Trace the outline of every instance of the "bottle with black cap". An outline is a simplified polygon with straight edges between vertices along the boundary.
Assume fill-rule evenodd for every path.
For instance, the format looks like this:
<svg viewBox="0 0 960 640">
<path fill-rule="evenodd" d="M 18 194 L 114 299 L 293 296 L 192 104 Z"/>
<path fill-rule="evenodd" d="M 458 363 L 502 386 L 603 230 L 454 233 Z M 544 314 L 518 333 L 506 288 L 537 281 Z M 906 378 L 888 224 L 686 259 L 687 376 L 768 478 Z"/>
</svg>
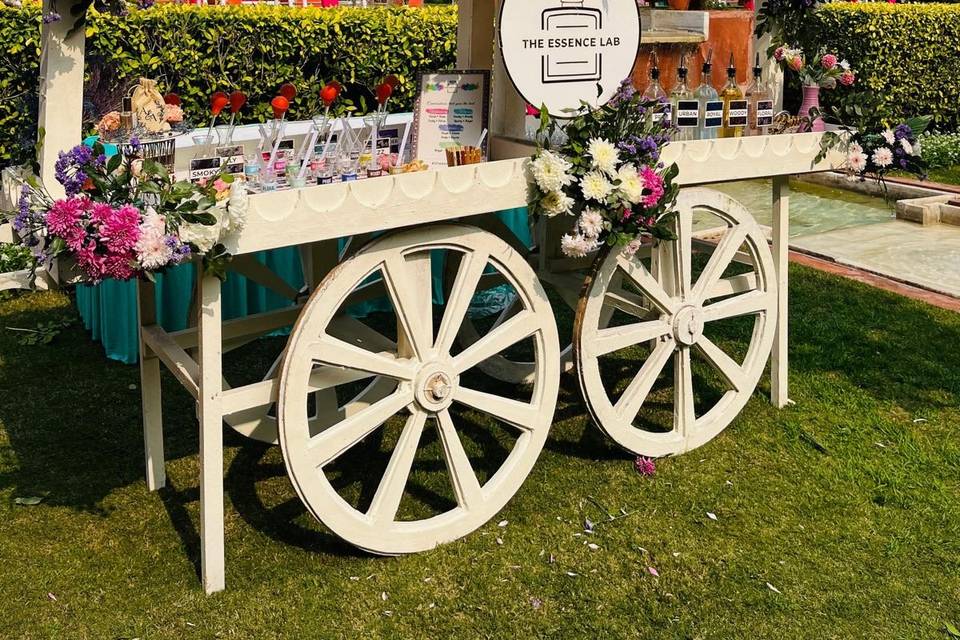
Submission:
<svg viewBox="0 0 960 640">
<path fill-rule="evenodd" d="M 772 98 L 772 93 L 768 84 L 762 80 L 762 69 L 758 52 L 753 70 L 753 80 L 745 92 L 745 98 L 748 102 L 749 114 L 749 123 L 746 135 L 753 136 L 766 135 L 773 122 L 774 112 L 774 104 Z"/>
<path fill-rule="evenodd" d="M 662 103 L 661 105 L 652 109 L 652 118 L 655 123 L 665 118 L 669 119 L 670 115 L 670 109 L 667 95 L 662 87 L 660 83 L 660 71 L 658 67 L 658 58 L 655 50 L 651 53 L 650 74 L 650 83 L 644 91 L 641 97 L 646 101 L 658 101 Z"/>
<path fill-rule="evenodd" d="M 723 103 L 719 98 L 718 93 L 711 84 L 712 62 L 713 52 L 711 48 L 702 67 L 701 83 L 694 93 L 698 102 L 699 110 L 697 133 L 697 139 L 715 139 L 719 128 L 722 124 L 723 118 Z"/>
<path fill-rule="evenodd" d="M 743 92 L 737 82 L 734 56 L 731 52 L 729 66 L 727 72 L 727 82 L 718 94 L 723 102 L 724 121 L 719 133 L 721 138 L 730 138 L 741 137 L 748 123 L 748 107 Z"/>
<path fill-rule="evenodd" d="M 677 141 L 685 141 L 694 140 L 699 122 L 699 104 L 695 95 L 689 88 L 687 82 L 687 70 L 685 60 L 685 55 L 682 55 L 678 69 L 678 81 L 670 95 L 672 111 L 672 122 L 677 129 L 672 138 Z"/>
</svg>

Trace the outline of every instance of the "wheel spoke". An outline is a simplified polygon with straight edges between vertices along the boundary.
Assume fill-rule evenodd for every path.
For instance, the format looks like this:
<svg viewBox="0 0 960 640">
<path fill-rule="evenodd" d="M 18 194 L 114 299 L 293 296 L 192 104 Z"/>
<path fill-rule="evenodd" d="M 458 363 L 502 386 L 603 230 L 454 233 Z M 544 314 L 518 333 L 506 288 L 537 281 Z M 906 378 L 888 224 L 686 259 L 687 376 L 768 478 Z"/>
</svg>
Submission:
<svg viewBox="0 0 960 640">
<path fill-rule="evenodd" d="M 459 387 L 455 393 L 454 400 L 460 403 L 497 418 L 524 431 L 531 431 L 536 424 L 539 415 L 538 408 L 526 403 L 463 387 Z"/>
<path fill-rule="evenodd" d="M 692 295 L 694 299 L 703 300 L 720 279 L 723 273 L 732 262 L 746 238 L 748 230 L 747 225 L 739 224 L 730 228 L 718 244 L 699 277 Z"/>
<path fill-rule="evenodd" d="M 696 419 L 694 404 L 694 396 L 692 380 L 691 351 L 688 346 L 681 346 L 676 353 L 674 367 L 674 430 L 679 432 L 681 436 L 686 437 L 694 427 Z"/>
<path fill-rule="evenodd" d="M 632 316 L 642 319 L 648 318 L 652 310 L 646 307 L 641 297 L 631 293 L 621 290 L 616 292 L 608 290 L 605 294 L 604 305 L 611 307 Z"/>
<path fill-rule="evenodd" d="M 336 317 L 330 324 L 326 333 L 345 342 L 375 353 L 383 352 L 396 353 L 397 345 L 395 341 L 383 335 L 354 317 L 346 315 Z"/>
<path fill-rule="evenodd" d="M 704 322 L 708 322 L 732 318 L 747 315 L 756 314 L 771 308 L 771 294 L 759 290 L 722 300 L 703 307 L 703 316 Z"/>
<path fill-rule="evenodd" d="M 410 473 L 427 417 L 425 412 L 415 411 L 408 419 L 389 462 L 386 470 L 367 512 L 367 516 L 377 523 L 389 523 L 395 520 Z"/>
<path fill-rule="evenodd" d="M 467 349 L 454 358 L 453 367 L 456 372 L 461 374 L 492 357 L 497 355 L 540 330 L 535 317 L 531 312 L 525 311 L 502 324 L 483 336 Z"/>
<path fill-rule="evenodd" d="M 409 340 L 414 353 L 421 360 L 425 360 L 429 351 L 433 345 L 433 327 L 431 314 L 425 312 L 432 300 L 432 284 L 429 263 L 429 253 L 409 260 L 402 256 L 391 256 L 384 263 L 384 280 L 402 330 Z"/>
<path fill-rule="evenodd" d="M 692 274 L 691 260 L 692 256 L 692 207 L 681 207 L 672 223 L 677 239 L 666 243 L 668 265 L 662 265 L 672 270 L 672 282 L 674 290 L 668 293 L 686 300 L 690 293 Z"/>
<path fill-rule="evenodd" d="M 669 360 L 676 346 L 675 341 L 671 339 L 658 344 L 624 392 L 614 408 L 619 417 L 625 421 L 632 422 L 638 413 L 650 391 Z"/>
<path fill-rule="evenodd" d="M 484 253 L 468 253 L 461 258 L 458 273 L 446 304 L 446 308 L 437 338 L 436 348 L 439 353 L 445 354 L 450 351 L 468 310 L 470 303 L 473 298 L 488 263 L 488 255 Z"/>
<path fill-rule="evenodd" d="M 437 415 L 440 436 L 444 450 L 446 463 L 457 502 L 460 507 L 467 511 L 478 506 L 483 502 L 482 489 L 460 439 L 448 409 L 444 409 Z"/>
<path fill-rule="evenodd" d="M 726 297 L 732 295 L 750 292 L 758 289 L 758 282 L 756 273 L 751 272 L 727 278 L 721 278 L 705 295 L 705 300 L 709 300 Z"/>
<path fill-rule="evenodd" d="M 395 354 L 383 353 L 375 353 L 348 343 L 329 335 L 325 335 L 317 342 L 311 345 L 309 349 L 312 359 L 322 364 L 384 376 L 400 380 L 412 380 L 414 373 L 413 365 L 409 360 L 398 358 Z"/>
<path fill-rule="evenodd" d="M 702 336 L 696 345 L 698 349 L 708 361 L 725 379 L 732 387 L 735 391 L 742 391 L 746 389 L 747 385 L 742 367 L 713 342 L 704 336 Z"/>
<path fill-rule="evenodd" d="M 659 308 L 665 312 L 670 312 L 673 308 L 672 298 L 642 264 L 621 254 L 618 259 L 618 265 L 633 283 Z"/>
<path fill-rule="evenodd" d="M 312 453 L 317 468 L 321 468 L 331 463 L 377 429 L 385 422 L 413 401 L 413 395 L 408 391 L 399 391 L 314 436 L 309 440 L 308 447 Z"/>
<path fill-rule="evenodd" d="M 667 322 L 660 320 L 655 320 L 597 330 L 597 337 L 589 344 L 583 346 L 590 355 L 598 357 L 606 355 L 619 350 L 647 342 L 661 337 L 671 332 L 671 327 Z"/>
</svg>

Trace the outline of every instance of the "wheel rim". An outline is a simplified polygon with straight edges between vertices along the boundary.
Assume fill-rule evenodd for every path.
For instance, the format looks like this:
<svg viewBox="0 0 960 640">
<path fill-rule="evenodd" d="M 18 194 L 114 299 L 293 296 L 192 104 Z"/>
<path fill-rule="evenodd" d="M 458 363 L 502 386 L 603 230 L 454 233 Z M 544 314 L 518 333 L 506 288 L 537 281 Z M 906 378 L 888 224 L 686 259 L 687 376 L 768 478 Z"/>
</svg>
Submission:
<svg viewBox="0 0 960 640">
<path fill-rule="evenodd" d="M 555 323 L 549 303 L 529 266 L 509 245 L 481 230 L 459 225 L 446 225 L 401 232 L 376 240 L 334 270 L 311 297 L 292 332 L 280 376 L 279 437 L 291 482 L 312 514 L 339 536 L 368 551 L 389 555 L 423 551 L 464 536 L 494 516 L 521 486 L 541 451 L 553 417 L 559 386 L 559 352 Z M 455 338 L 482 273 L 491 265 L 511 283 L 523 305 L 523 311 L 467 349 L 454 351 Z M 397 517 L 422 439 L 427 428 L 435 430 L 454 505 L 427 516 Z M 528 402 L 472 389 L 465 378 L 478 364 L 523 340 L 532 341 L 537 370 Z M 343 496 L 328 474 L 341 458 L 380 430 L 386 431 L 389 424 L 399 433 L 367 506 Z M 463 408 L 482 413 L 515 432 L 516 439 L 501 465 L 481 484 L 465 446 Z M 341 313 L 354 292 L 375 275 L 380 275 L 397 316 L 397 340 L 378 338 Z M 354 380 L 368 380 L 376 386 L 392 380 L 386 393 L 351 412 L 341 406 L 335 418 L 318 430 L 308 422 L 308 394 Z M 430 298 L 430 254 L 436 251 L 456 252 L 464 258 L 435 333 Z M 346 326 L 337 336 L 330 332 L 335 322 Z"/>
<path fill-rule="evenodd" d="M 619 445 L 632 453 L 657 457 L 682 453 L 705 444 L 729 425 L 747 403 L 762 374 L 773 343 L 776 321 L 776 285 L 772 256 L 762 231 L 742 205 L 717 191 L 692 188 L 681 193 L 674 229 L 679 239 L 655 245 L 650 266 L 617 250 L 610 250 L 596 262 L 577 313 L 574 356 L 583 395 L 595 423 Z M 695 210 L 723 223 L 719 239 L 699 273 L 694 273 L 693 234 Z M 601 374 L 604 364 L 620 355 L 642 358 L 642 362 L 624 389 L 610 389 Z M 747 347 L 733 358 L 711 335 L 716 325 L 752 319 L 752 330 L 743 325 L 741 332 L 749 337 Z M 672 406 L 672 418 L 652 427 L 643 423 L 641 411 L 653 393 L 665 400 L 657 406 Z M 700 397 L 701 408 L 695 407 L 694 369 L 707 372 L 697 378 L 702 385 L 722 389 L 714 399 Z M 631 319 L 605 330 L 600 323 L 613 306 Z M 751 264 L 753 272 L 727 275 L 738 263 Z M 673 366 L 672 391 L 654 388 L 669 382 L 668 364 Z M 617 286 L 617 278 L 622 278 L 629 286 Z"/>
</svg>

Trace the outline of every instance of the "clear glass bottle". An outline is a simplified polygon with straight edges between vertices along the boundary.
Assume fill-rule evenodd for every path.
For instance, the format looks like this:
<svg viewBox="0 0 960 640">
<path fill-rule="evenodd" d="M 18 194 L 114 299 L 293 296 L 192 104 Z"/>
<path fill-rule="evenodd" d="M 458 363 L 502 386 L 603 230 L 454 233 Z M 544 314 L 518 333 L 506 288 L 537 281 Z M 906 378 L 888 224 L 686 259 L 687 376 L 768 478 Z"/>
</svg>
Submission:
<svg viewBox="0 0 960 640">
<path fill-rule="evenodd" d="M 723 102 L 723 125 L 720 130 L 719 137 L 724 138 L 730 138 L 741 137 L 747 124 L 747 105 L 742 91 L 736 80 L 736 70 L 734 57 L 732 53 L 727 71 L 727 82 L 718 94 Z"/>
<path fill-rule="evenodd" d="M 749 115 L 749 123 L 746 135 L 753 136 L 768 134 L 768 128 L 773 124 L 774 110 L 771 87 L 762 80 L 762 69 L 758 52 L 753 70 L 753 79 L 745 93 L 745 97 L 748 103 Z"/>
<path fill-rule="evenodd" d="M 716 139 L 723 119 L 723 102 L 719 99 L 719 95 L 712 85 L 711 74 L 712 74 L 711 51 L 702 67 L 701 83 L 694 93 L 698 102 L 699 109 L 697 133 L 697 139 Z"/>
<path fill-rule="evenodd" d="M 672 138 L 677 141 L 687 141 L 695 139 L 699 120 L 699 104 L 697 98 L 687 84 L 687 76 L 688 72 L 685 62 L 685 56 L 681 56 L 680 66 L 678 68 L 678 82 L 671 92 L 670 97 L 673 125 L 677 128 Z"/>
<path fill-rule="evenodd" d="M 651 53 L 651 64 L 649 73 L 650 77 L 650 82 L 642 94 L 642 98 L 646 101 L 659 101 L 663 104 L 658 107 L 654 107 L 652 113 L 652 120 L 657 123 L 664 118 L 669 118 L 670 112 L 668 101 L 668 97 L 660 83 L 660 72 L 656 52 Z"/>
</svg>

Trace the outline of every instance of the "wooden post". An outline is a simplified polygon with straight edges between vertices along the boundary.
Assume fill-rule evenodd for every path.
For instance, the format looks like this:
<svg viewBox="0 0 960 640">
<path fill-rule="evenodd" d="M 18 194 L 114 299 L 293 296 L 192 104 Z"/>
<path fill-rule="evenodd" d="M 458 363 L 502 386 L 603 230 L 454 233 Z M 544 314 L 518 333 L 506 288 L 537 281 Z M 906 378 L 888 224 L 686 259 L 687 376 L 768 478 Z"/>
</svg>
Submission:
<svg viewBox="0 0 960 640">
<path fill-rule="evenodd" d="M 41 178 L 49 191 L 55 198 L 64 196 L 61 185 L 54 178 L 54 167 L 59 152 L 73 147 L 81 142 L 83 102 L 85 33 L 82 28 L 68 38 L 67 34 L 73 26 L 75 18 L 71 14 L 72 2 L 59 2 L 56 8 L 63 17 L 60 21 L 43 26 L 39 82 L 39 101 L 38 128 L 44 132 L 44 141 L 40 154 Z M 52 0 L 43 0 L 44 15 L 54 9 Z"/>
<path fill-rule="evenodd" d="M 145 454 L 146 480 L 149 491 L 156 491 L 166 485 L 161 398 L 161 361 L 143 342 L 142 329 L 156 324 L 155 288 L 152 282 L 140 280 L 137 287 L 137 298 L 140 333 L 139 352 L 140 356 L 141 392 Z"/>
<path fill-rule="evenodd" d="M 198 327 L 200 367 L 199 402 L 200 434 L 201 570 L 204 589 L 208 595 L 225 589 L 224 532 L 222 377 L 221 300 L 221 283 L 219 279 L 205 274 L 201 267 L 199 275 L 200 303 Z"/>
<path fill-rule="evenodd" d="M 775 270 L 777 281 L 778 313 L 775 337 L 771 360 L 771 399 L 773 404 L 779 408 L 787 406 L 789 400 L 788 391 L 788 361 L 789 317 L 788 313 L 789 223 L 789 203 L 790 195 L 789 176 L 773 177 L 773 249 Z"/>
</svg>

